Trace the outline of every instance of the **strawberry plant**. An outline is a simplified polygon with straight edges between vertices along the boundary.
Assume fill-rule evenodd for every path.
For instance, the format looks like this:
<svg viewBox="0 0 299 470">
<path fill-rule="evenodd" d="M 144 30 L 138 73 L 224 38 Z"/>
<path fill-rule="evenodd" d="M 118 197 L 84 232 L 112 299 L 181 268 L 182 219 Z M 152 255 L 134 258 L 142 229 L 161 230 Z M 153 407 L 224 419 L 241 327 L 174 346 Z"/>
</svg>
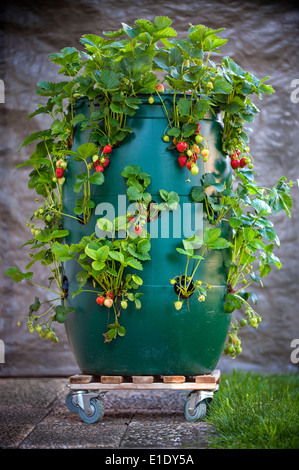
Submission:
<svg viewBox="0 0 299 470">
<path fill-rule="evenodd" d="M 229 242 L 220 236 L 222 231 L 218 228 L 205 228 L 203 239 L 198 236 L 194 235 L 183 241 L 183 248 L 177 248 L 178 252 L 187 258 L 184 274 L 176 277 L 169 282 L 174 285 L 174 289 L 178 297 L 177 301 L 179 302 L 183 299 L 187 299 L 196 292 L 198 293 L 198 301 L 200 302 L 205 301 L 207 291 L 212 287 L 206 282 L 195 278 L 196 272 L 201 262 L 204 258 L 205 250 L 221 250 L 229 247 Z M 189 261 L 194 259 L 196 263 L 192 270 L 188 275 Z"/>
<path fill-rule="evenodd" d="M 224 28 L 213 29 L 200 25 L 190 25 L 185 37 L 178 37 L 170 19 L 159 15 L 153 22 L 138 18 L 131 27 L 123 22 L 119 31 L 105 31 L 103 35 L 85 34 L 80 40 L 81 48 L 67 47 L 48 57 L 58 67 L 58 75 L 64 78 L 56 83 L 39 81 L 35 92 L 43 101 L 27 118 L 44 115 L 51 121 L 48 128 L 31 134 L 21 143 L 19 150 L 33 144 L 35 148 L 28 159 L 17 167 L 30 166 L 28 187 L 35 191 L 39 206 L 29 218 L 26 224 L 32 236 L 24 245 L 30 247 L 30 260 L 24 274 L 16 266 L 5 271 L 15 281 L 36 285 L 30 267 L 38 261 L 49 269 L 49 286 L 43 287 L 55 297 L 42 303 L 37 297 L 30 306 L 27 318 L 29 330 L 55 342 L 57 337 L 52 326 L 53 321 L 63 323 L 72 310 L 67 307 L 68 286 L 63 274 L 63 262 L 78 262 L 82 269 L 77 276 L 78 288 L 73 297 L 85 291 L 92 292 L 100 309 L 114 310 L 114 319 L 104 336 L 107 342 L 127 332 L 120 322 L 120 314 L 132 302 L 138 310 L 141 306 L 139 287 L 143 280 L 133 270 L 142 271 L 142 263 L 150 260 L 150 239 L 146 225 L 157 219 L 164 211 L 177 209 L 180 199 L 176 192 L 160 189 L 154 200 L 149 190 L 151 177 L 136 165 L 127 165 L 120 175 L 126 179 L 128 200 L 135 206 L 125 216 L 110 220 L 104 218 L 98 219 L 97 226 L 104 234 L 100 238 L 93 234 L 85 236 L 76 244 L 61 243 L 68 233 L 63 227 L 63 216 L 87 225 L 95 208 L 91 195 L 94 187 L 100 193 L 116 157 L 115 151 L 130 134 L 132 138 L 135 131 L 128 123 L 144 103 L 149 106 L 160 105 L 164 111 L 166 126 L 162 134 L 157 136 L 173 157 L 173 165 L 178 167 L 183 179 L 190 183 L 190 196 L 193 203 L 202 203 L 207 224 L 202 239 L 195 235 L 183 240 L 183 248 L 176 249 L 186 260 L 184 273 L 174 273 L 171 282 L 175 290 L 174 305 L 178 311 L 194 293 L 202 303 L 212 287 L 203 279 L 197 279 L 198 266 L 211 250 L 227 250 L 230 258 L 226 261 L 227 291 L 222 309 L 229 314 L 240 308 L 244 315 L 233 319 L 225 352 L 234 356 L 242 351 L 238 330 L 245 325 L 257 327 L 262 317 L 253 309 L 257 297 L 247 290 L 253 283 L 261 284 L 274 265 L 280 270 L 281 264 L 273 249 L 281 246 L 271 217 L 284 210 L 289 218 L 292 207 L 290 192 L 292 183 L 282 176 L 273 187 L 265 187 L 256 181 L 255 160 L 250 150 L 248 132 L 259 110 L 252 98 L 274 93 L 272 86 L 266 83 L 269 77 L 260 79 L 243 69 L 230 58 L 219 56 L 220 48 L 228 41 L 220 36 Z M 218 175 L 208 172 L 205 164 L 210 158 L 209 139 L 201 122 L 207 117 L 222 120 L 221 148 L 232 174 L 225 182 L 219 180 Z M 71 211 L 65 211 L 63 204 L 63 187 L 71 176 L 74 182 L 72 188 L 77 197 Z M 77 127 L 87 134 L 87 142 L 73 149 L 74 132 Z M 224 226 L 230 227 L 230 237 L 226 240 L 221 235 Z M 125 230 L 126 238 L 117 238 L 118 230 Z M 87 104 L 88 112 L 80 113 L 81 103 Z M 41 306 L 48 303 L 49 307 L 40 312 Z M 71 170 L 70 162 L 77 167 L 75 172 Z"/>
</svg>

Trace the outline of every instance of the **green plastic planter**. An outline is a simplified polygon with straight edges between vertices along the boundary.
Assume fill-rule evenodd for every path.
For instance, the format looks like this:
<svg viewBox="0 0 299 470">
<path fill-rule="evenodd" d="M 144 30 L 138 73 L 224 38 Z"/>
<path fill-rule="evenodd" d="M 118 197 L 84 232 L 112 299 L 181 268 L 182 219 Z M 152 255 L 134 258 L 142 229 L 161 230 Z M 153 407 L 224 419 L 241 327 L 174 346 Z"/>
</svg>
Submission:
<svg viewBox="0 0 299 470">
<path fill-rule="evenodd" d="M 195 278 L 204 280 L 212 286 L 204 302 L 198 302 L 196 293 L 190 297 L 188 305 L 184 302 L 183 308 L 177 312 L 174 306 L 177 297 L 169 279 L 184 273 L 185 258 L 175 250 L 181 246 L 182 240 L 191 234 L 182 232 L 191 205 L 186 204 L 186 210 L 181 210 L 181 238 L 172 230 L 174 213 L 169 214 L 169 237 L 155 237 L 151 239 L 151 261 L 145 262 L 143 272 L 134 271 L 142 277 L 144 282 L 139 291 L 143 292 L 141 309 L 137 311 L 130 301 L 127 310 L 122 311 L 120 321 L 128 333 L 106 344 L 103 335 L 107 330 L 107 324 L 114 321 L 112 312 L 108 319 L 108 309 L 97 304 L 95 294 L 84 292 L 72 299 L 71 292 L 77 289 L 76 273 L 82 269 L 76 262 L 65 262 L 64 272 L 69 282 L 68 306 L 75 308 L 75 312 L 67 316 L 66 329 L 70 345 L 81 371 L 86 374 L 102 375 L 196 375 L 213 371 L 218 364 L 230 322 L 230 315 L 224 312 L 223 303 L 226 292 L 226 271 L 224 264 L 227 254 L 226 250 L 210 250 L 206 255 Z M 231 176 L 226 157 L 221 152 L 221 123 L 211 115 L 201 122 L 202 134 L 207 138 L 210 154 L 204 170 L 201 158 L 199 175 L 191 176 L 191 182 L 186 181 L 190 174 L 188 168 L 181 168 L 177 161 L 177 152 L 169 151 L 162 137 L 168 124 L 161 101 L 157 98 L 151 106 L 144 97 L 144 102 L 133 118 L 128 119 L 127 124 L 135 130 L 117 149 L 113 149 L 110 165 L 105 170 L 105 183 L 101 186 L 92 185 L 92 199 L 97 205 L 109 201 L 115 208 L 115 217 L 119 215 L 117 211 L 119 195 L 126 195 L 127 185 L 121 173 L 126 165 L 136 164 L 152 177 L 149 189 L 155 201 L 160 202 L 159 190 L 176 191 L 180 197 L 180 206 L 191 202 L 190 194 L 192 187 L 198 183 L 203 172 L 213 172 L 218 182 L 228 180 Z M 64 228 L 69 230 L 68 243 L 76 243 L 85 235 L 89 235 L 95 231 L 97 218 L 106 214 L 93 213 L 91 218 L 85 226 L 67 216 L 64 220 Z M 70 161 L 64 188 L 64 210 L 71 215 L 78 195 L 73 193 L 74 174 L 84 171 L 77 162 Z M 89 140 L 88 131 L 82 132 L 79 123 L 74 132 L 73 150 Z M 77 102 L 76 113 L 89 114 L 89 103 L 83 99 Z M 158 218 L 148 230 L 160 230 L 163 218 Z M 165 107 L 171 106 L 173 97 L 163 94 Z M 223 237 L 229 237 L 229 227 L 220 224 Z M 203 209 L 202 222 L 203 229 L 208 223 Z M 191 214 L 194 220 L 194 211 L 201 208 L 192 203 Z M 91 282 L 86 289 L 92 288 Z"/>
</svg>

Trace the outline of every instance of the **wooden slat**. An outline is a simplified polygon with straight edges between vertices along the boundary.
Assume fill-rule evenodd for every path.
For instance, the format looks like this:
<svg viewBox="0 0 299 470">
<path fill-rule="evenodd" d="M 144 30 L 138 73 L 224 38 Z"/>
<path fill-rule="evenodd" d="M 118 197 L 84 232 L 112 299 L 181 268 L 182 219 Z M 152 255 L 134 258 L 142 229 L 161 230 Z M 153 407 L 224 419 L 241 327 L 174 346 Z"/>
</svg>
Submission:
<svg viewBox="0 0 299 470">
<path fill-rule="evenodd" d="M 87 384 L 92 382 L 94 378 L 92 375 L 88 375 L 78 374 L 79 375 L 75 375 L 71 376 L 69 380 L 71 384 Z"/>
<path fill-rule="evenodd" d="M 217 383 L 220 379 L 220 372 L 219 370 L 215 370 L 214 372 L 210 374 L 204 375 L 195 376 L 195 382 L 198 383 Z"/>
<path fill-rule="evenodd" d="M 121 384 L 124 380 L 123 376 L 101 376 L 101 383 L 104 384 Z"/>
<path fill-rule="evenodd" d="M 174 383 L 172 384 L 179 383 L 184 383 L 185 381 L 185 376 L 163 376 L 163 382 L 166 383 Z"/>
<path fill-rule="evenodd" d="M 177 383 L 165 383 L 161 382 L 145 384 L 131 383 L 125 382 L 118 384 L 106 383 L 108 384 L 100 383 L 101 382 L 96 383 L 82 384 L 70 384 L 70 390 L 101 390 L 105 391 L 114 390 L 214 390 L 217 388 L 217 384 L 209 383 L 197 383 L 193 382 Z"/>
<path fill-rule="evenodd" d="M 152 376 L 132 376 L 132 382 L 135 384 L 150 384 L 154 382 L 154 377 Z"/>
<path fill-rule="evenodd" d="M 194 376 L 132 376 L 128 377 L 118 376 L 104 376 L 96 377 L 92 375 L 85 375 L 83 374 L 71 376 L 69 379 L 70 389 L 77 390 L 83 389 L 88 390 L 119 390 L 123 389 L 130 390 L 146 389 L 151 390 L 171 390 L 213 390 L 217 389 L 220 378 L 220 370 L 216 370 L 210 374 Z"/>
</svg>

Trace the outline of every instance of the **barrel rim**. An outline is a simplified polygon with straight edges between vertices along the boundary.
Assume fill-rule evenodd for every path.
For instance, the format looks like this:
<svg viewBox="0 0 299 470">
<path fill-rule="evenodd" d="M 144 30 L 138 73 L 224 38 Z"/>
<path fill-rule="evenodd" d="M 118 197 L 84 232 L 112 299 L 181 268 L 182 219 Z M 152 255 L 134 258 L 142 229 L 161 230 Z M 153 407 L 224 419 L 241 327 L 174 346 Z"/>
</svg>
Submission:
<svg viewBox="0 0 299 470">
<path fill-rule="evenodd" d="M 142 105 L 155 106 L 155 105 L 162 106 L 161 98 L 166 105 L 168 101 L 172 107 L 173 101 L 174 93 L 168 92 L 164 92 L 163 95 L 161 93 L 159 96 L 155 95 L 145 94 L 136 94 L 136 97 L 142 101 Z M 76 111 L 85 105 L 89 107 L 93 104 L 93 105 L 98 106 L 94 99 L 90 99 L 86 96 L 82 96 L 76 100 L 73 104 L 73 109 L 76 109 Z M 215 113 L 211 110 L 207 111 L 203 119 L 201 120 L 212 120 L 221 121 L 221 112 L 219 107 L 215 107 Z M 184 97 L 184 93 L 181 92 L 176 94 L 178 99 Z M 154 99 L 154 103 L 148 103 L 148 99 L 151 95 Z"/>
</svg>

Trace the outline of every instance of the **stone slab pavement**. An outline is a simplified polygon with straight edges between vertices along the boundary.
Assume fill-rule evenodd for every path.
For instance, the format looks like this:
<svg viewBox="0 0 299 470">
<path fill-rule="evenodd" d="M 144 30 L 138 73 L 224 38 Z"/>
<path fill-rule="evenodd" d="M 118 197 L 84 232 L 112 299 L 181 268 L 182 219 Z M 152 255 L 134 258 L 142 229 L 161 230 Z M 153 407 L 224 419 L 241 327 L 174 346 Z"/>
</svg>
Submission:
<svg viewBox="0 0 299 470">
<path fill-rule="evenodd" d="M 177 391 L 109 391 L 103 399 L 105 406 L 104 419 L 93 424 L 87 424 L 83 422 L 77 413 L 70 412 L 65 404 L 65 398 L 68 392 L 68 388 L 65 383 L 68 378 L 0 378 L 0 449 L 178 449 L 206 449 L 213 430 L 212 426 L 205 422 L 199 422 L 191 423 L 186 421 L 183 410 L 187 392 Z"/>
</svg>

